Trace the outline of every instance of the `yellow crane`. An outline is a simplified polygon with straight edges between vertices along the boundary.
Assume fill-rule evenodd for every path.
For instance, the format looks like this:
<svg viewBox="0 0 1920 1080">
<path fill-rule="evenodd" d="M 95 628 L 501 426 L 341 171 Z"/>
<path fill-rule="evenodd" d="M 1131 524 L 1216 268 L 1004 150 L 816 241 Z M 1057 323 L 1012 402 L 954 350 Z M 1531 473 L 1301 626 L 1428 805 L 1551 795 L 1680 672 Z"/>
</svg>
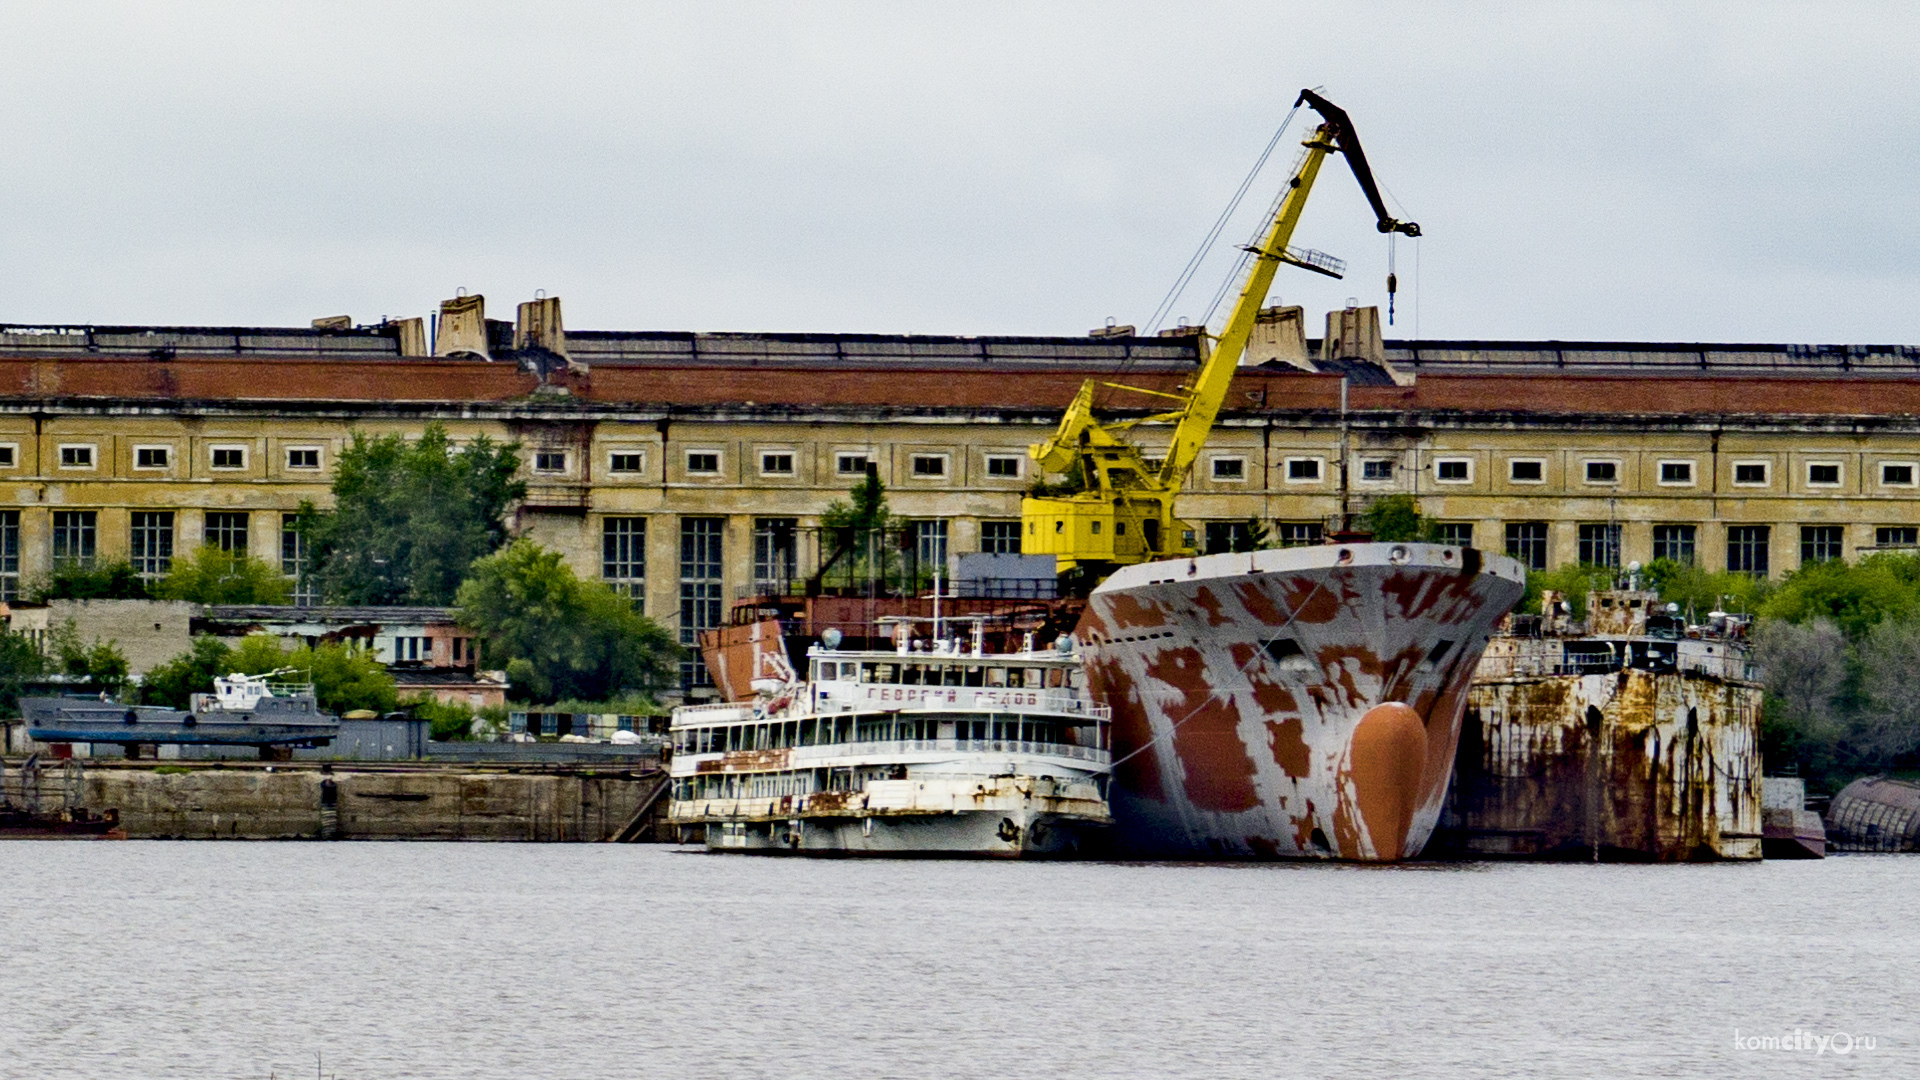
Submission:
<svg viewBox="0 0 1920 1080">
<path fill-rule="evenodd" d="M 1419 225 L 1388 216 L 1347 113 L 1313 92 L 1303 89 L 1294 106 L 1306 104 L 1321 116 L 1261 242 L 1247 249 L 1253 257 L 1246 281 L 1221 334 L 1214 340 L 1202 328 L 1198 336 L 1201 364 L 1196 378 L 1173 394 L 1090 379 L 1081 386 L 1052 437 L 1029 448 L 1044 473 L 1076 475 L 1081 489 L 1069 494 L 1039 494 L 1023 499 L 1023 553 L 1056 555 L 1058 573 L 1090 585 L 1119 566 L 1195 553 L 1195 530 L 1173 514 L 1175 500 L 1217 417 L 1280 263 L 1287 263 L 1339 278 L 1319 253 L 1290 250 L 1288 246 L 1314 181 L 1328 153 L 1343 153 L 1376 215 L 1379 232 L 1419 236 Z M 1172 400 L 1169 410 L 1130 420 L 1102 423 L 1094 414 L 1095 395 L 1104 388 Z M 1156 422 L 1176 425 L 1164 459 L 1149 459 L 1124 434 L 1130 428 Z"/>
</svg>

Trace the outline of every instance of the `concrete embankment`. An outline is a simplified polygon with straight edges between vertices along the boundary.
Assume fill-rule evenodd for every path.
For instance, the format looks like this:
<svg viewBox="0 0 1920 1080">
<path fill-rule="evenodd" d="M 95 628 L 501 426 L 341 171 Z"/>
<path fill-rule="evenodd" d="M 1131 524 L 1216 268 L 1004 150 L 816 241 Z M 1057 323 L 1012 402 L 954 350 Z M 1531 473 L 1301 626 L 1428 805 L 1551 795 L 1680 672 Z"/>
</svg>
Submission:
<svg viewBox="0 0 1920 1080">
<path fill-rule="evenodd" d="M 85 805 L 97 809 L 115 808 L 130 839 L 422 839 L 554 842 L 653 839 L 665 808 L 664 774 L 657 770 L 537 766 L 488 769 L 441 765 L 334 765 L 326 772 L 317 764 L 259 763 L 101 762 L 87 762 L 83 783 Z"/>
</svg>

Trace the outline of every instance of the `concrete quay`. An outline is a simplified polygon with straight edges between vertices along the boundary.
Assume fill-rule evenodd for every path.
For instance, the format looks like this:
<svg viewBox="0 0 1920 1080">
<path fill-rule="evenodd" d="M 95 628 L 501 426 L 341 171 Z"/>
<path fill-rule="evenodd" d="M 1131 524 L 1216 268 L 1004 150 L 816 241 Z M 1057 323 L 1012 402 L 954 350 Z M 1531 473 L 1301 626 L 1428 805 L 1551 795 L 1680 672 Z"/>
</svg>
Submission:
<svg viewBox="0 0 1920 1080">
<path fill-rule="evenodd" d="M 81 782 L 83 804 L 92 809 L 116 808 L 129 839 L 321 839 L 585 842 L 665 838 L 659 826 L 667 804 L 665 773 L 656 768 L 548 765 L 476 767 L 455 764 L 133 761 L 87 760 Z"/>
</svg>

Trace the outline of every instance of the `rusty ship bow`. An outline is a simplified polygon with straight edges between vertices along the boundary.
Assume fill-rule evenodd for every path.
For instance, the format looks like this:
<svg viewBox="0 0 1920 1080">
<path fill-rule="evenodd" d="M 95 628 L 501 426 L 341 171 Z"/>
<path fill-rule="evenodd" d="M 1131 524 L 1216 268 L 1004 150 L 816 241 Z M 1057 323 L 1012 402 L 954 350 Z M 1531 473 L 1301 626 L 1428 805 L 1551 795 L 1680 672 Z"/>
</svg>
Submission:
<svg viewBox="0 0 1920 1080">
<path fill-rule="evenodd" d="M 1516 560 L 1459 547 L 1418 543 L 1359 543 L 1204 556 L 1124 567 L 1094 591 L 1075 634 L 1094 694 L 1112 710 L 1115 771 L 1111 802 L 1119 848 L 1139 857 L 1184 858 L 1296 857 L 1388 862 L 1420 853 L 1443 807 L 1471 677 L 1491 631 L 1524 592 L 1525 571 Z"/>
</svg>

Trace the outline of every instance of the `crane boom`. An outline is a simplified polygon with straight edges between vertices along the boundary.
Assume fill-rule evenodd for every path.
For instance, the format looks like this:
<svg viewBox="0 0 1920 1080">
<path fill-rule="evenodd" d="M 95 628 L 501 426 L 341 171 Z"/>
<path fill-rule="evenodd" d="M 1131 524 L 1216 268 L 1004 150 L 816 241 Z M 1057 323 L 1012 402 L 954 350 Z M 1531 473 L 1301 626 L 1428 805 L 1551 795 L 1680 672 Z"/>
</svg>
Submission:
<svg viewBox="0 0 1920 1080">
<path fill-rule="evenodd" d="M 1023 500 L 1023 552 L 1055 555 L 1060 573 L 1076 577 L 1102 576 L 1116 566 L 1194 552 L 1194 530 L 1173 516 L 1174 503 L 1218 416 L 1281 262 L 1321 269 L 1287 247 L 1327 154 L 1343 153 L 1376 214 L 1378 230 L 1419 236 L 1419 226 L 1388 216 L 1347 113 L 1310 90 L 1303 90 L 1295 104 L 1309 104 L 1324 120 L 1304 142 L 1305 151 L 1288 182 L 1288 188 L 1257 246 L 1247 249 L 1253 257 L 1243 287 L 1223 329 L 1210 350 L 1204 330 L 1198 340 L 1202 364 L 1193 382 L 1174 395 L 1087 380 L 1063 415 L 1054 436 L 1030 448 L 1031 456 L 1049 473 L 1077 474 L 1081 489 L 1064 495 L 1041 491 Z M 1130 421 L 1103 423 L 1094 416 L 1094 399 L 1101 386 L 1177 400 L 1178 408 Z M 1165 458 L 1153 463 L 1122 432 L 1135 425 L 1154 422 L 1173 423 L 1174 431 Z"/>
</svg>

